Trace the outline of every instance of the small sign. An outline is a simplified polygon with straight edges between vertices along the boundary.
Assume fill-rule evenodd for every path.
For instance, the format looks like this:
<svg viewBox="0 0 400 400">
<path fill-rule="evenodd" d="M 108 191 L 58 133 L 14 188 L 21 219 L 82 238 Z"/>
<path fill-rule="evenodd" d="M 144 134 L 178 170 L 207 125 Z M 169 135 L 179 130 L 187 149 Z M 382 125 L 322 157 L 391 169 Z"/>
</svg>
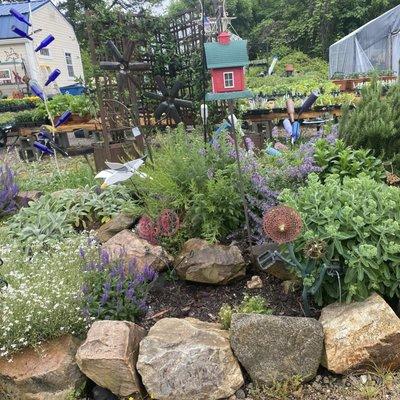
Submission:
<svg viewBox="0 0 400 400">
<path fill-rule="evenodd" d="M 133 127 L 132 129 L 132 133 L 134 137 L 137 137 L 141 135 L 141 133 L 138 127 Z"/>
</svg>

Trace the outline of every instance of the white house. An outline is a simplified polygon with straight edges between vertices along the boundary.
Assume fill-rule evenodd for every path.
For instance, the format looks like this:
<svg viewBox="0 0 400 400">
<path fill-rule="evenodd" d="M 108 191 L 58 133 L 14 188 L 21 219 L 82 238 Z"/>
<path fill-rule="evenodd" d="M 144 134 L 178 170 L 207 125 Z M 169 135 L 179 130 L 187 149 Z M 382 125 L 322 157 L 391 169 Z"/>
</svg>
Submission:
<svg viewBox="0 0 400 400">
<path fill-rule="evenodd" d="M 55 83 L 50 85 L 47 90 L 48 94 L 59 93 L 59 87 L 72 85 L 76 82 L 76 78 L 84 78 L 80 48 L 73 27 L 53 3 L 49 0 L 35 0 L 30 2 L 6 3 L 0 4 L 0 90 L 3 96 L 8 96 L 18 90 L 26 93 L 27 86 L 21 79 L 25 77 L 36 80 L 41 84 L 45 82 L 50 72 L 57 68 L 62 72 Z M 48 47 L 37 52 L 33 51 L 45 37 L 51 34 L 56 38 Z M 14 8 L 23 15 L 33 24 L 31 28 L 11 15 L 10 8 Z M 33 41 L 19 36 L 12 31 L 13 25 L 31 35 Z"/>
</svg>

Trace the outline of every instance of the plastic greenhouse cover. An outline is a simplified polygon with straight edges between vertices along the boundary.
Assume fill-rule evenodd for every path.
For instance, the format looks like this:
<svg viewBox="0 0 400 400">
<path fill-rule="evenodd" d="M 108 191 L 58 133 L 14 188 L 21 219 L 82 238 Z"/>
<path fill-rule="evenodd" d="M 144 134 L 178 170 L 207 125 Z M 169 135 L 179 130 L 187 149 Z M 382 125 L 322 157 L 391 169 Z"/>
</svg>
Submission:
<svg viewBox="0 0 400 400">
<path fill-rule="evenodd" d="M 340 40 L 334 44 L 330 46 L 329 52 L 330 74 L 331 78 L 336 73 L 350 74 L 367 72 L 375 68 L 382 70 L 392 69 L 397 75 L 399 71 L 400 53 L 400 4 Z"/>
</svg>

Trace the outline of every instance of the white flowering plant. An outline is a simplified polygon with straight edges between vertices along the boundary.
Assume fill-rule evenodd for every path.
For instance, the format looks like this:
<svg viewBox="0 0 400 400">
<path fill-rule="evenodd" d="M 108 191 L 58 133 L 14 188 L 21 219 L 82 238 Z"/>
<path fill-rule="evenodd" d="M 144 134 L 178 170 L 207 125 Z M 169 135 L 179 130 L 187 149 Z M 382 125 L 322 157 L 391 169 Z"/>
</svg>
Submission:
<svg viewBox="0 0 400 400">
<path fill-rule="evenodd" d="M 9 357 L 15 352 L 25 347 L 38 345 L 43 341 L 61 336 L 67 333 L 80 336 L 88 329 L 90 322 L 83 318 L 80 291 L 83 281 L 82 268 L 84 261 L 79 254 L 85 250 L 86 260 L 92 253 L 94 257 L 99 254 L 86 235 L 76 235 L 70 238 L 64 239 L 47 251 L 39 244 L 32 243 L 30 254 L 22 250 L 17 242 L 6 243 L 6 238 L 0 233 L 0 257 L 3 261 L 0 271 L 0 275 L 8 283 L 8 287 L 3 287 L 0 292 L 0 357 Z"/>
</svg>

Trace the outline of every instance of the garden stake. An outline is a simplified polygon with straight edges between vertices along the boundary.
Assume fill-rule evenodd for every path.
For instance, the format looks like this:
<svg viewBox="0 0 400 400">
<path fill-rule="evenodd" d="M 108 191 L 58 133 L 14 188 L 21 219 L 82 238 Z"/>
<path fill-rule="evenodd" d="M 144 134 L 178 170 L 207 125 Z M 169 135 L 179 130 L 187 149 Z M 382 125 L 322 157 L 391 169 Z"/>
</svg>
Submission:
<svg viewBox="0 0 400 400">
<path fill-rule="evenodd" d="M 247 203 L 244 187 L 243 177 L 240 160 L 239 152 L 239 148 L 237 139 L 233 112 L 234 114 L 234 104 L 233 100 L 229 100 L 229 110 L 231 121 L 230 120 L 231 129 L 231 133 L 234 141 L 236 162 L 237 162 L 238 174 L 238 179 L 239 189 L 241 193 L 244 211 L 245 217 L 246 227 L 249 245 L 250 249 L 250 253 L 252 253 L 252 244 L 250 222 Z"/>
</svg>

